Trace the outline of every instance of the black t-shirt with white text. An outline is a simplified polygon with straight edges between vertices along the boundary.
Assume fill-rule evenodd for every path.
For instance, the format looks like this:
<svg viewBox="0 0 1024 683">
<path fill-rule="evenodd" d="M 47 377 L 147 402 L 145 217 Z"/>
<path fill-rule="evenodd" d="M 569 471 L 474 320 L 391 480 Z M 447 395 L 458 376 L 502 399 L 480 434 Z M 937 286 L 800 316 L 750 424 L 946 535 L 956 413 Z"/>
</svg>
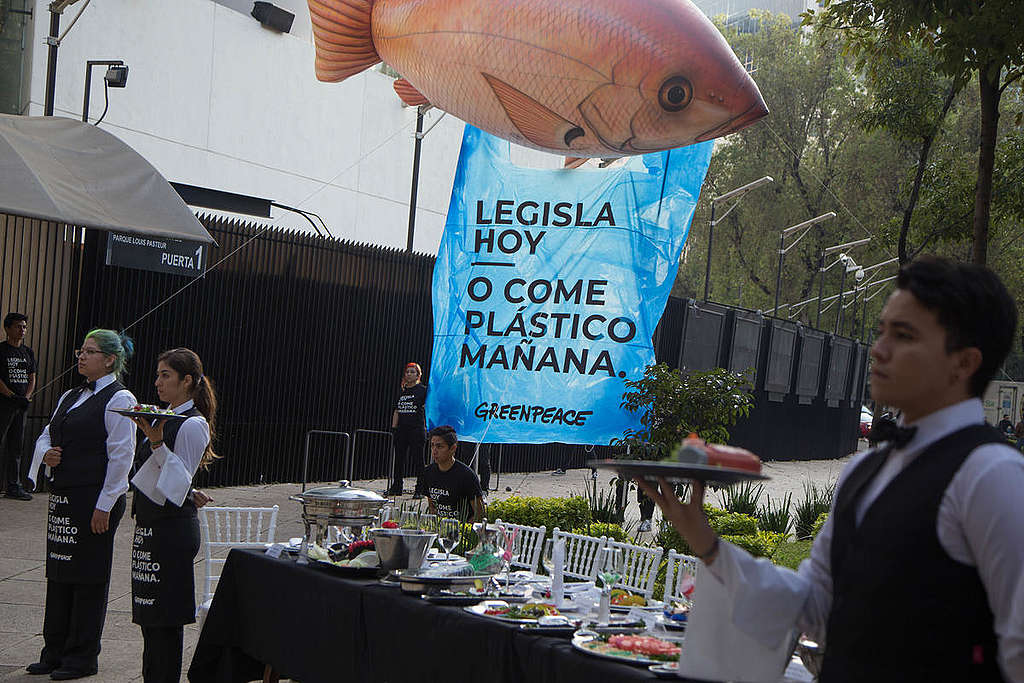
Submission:
<svg viewBox="0 0 1024 683">
<path fill-rule="evenodd" d="M 438 515 L 442 517 L 459 518 L 465 521 L 473 516 L 471 501 L 483 495 L 478 477 L 468 466 L 456 460 L 448 471 L 441 471 L 437 464 L 433 463 L 423 471 L 418 480 L 417 491 L 423 491 L 434 504 Z"/>
<path fill-rule="evenodd" d="M 427 392 L 427 387 L 423 384 L 418 384 L 403 389 L 396 402 L 396 410 L 398 414 L 398 427 L 402 429 L 414 429 L 425 430 L 425 404 Z"/>
<path fill-rule="evenodd" d="M 0 379 L 18 396 L 26 396 L 29 380 L 29 376 L 37 371 L 35 357 L 32 349 L 23 344 L 16 347 L 3 340 L 0 344 Z"/>
</svg>

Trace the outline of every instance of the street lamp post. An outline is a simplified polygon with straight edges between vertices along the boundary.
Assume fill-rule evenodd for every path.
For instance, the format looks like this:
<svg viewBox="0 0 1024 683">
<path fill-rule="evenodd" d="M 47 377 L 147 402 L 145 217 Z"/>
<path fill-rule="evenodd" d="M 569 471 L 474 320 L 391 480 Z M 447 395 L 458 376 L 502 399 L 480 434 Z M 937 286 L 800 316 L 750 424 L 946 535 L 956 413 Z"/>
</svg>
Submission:
<svg viewBox="0 0 1024 683">
<path fill-rule="evenodd" d="M 886 288 L 880 287 L 868 297 L 867 290 L 870 286 L 874 286 L 889 282 L 896 279 L 899 276 L 890 276 L 869 285 L 864 285 L 864 295 L 862 299 L 862 310 L 861 333 L 860 337 L 863 339 L 865 334 L 866 308 L 867 301 L 873 298 Z"/>
<path fill-rule="evenodd" d="M 803 222 L 784 229 L 780 234 L 779 249 L 779 255 L 773 312 L 773 316 L 777 316 L 777 312 L 779 307 L 779 298 L 781 282 L 781 274 L 784 256 L 787 252 L 798 244 L 806 235 L 809 231 L 811 227 L 823 221 L 835 217 L 835 212 L 828 212 Z M 788 234 L 802 228 L 806 230 L 793 242 L 787 247 L 784 246 L 784 240 Z"/>
<path fill-rule="evenodd" d="M 861 282 L 865 276 L 864 269 L 859 267 L 852 258 L 844 254 L 840 257 L 845 259 L 844 267 L 842 272 L 839 298 L 834 333 L 838 335 L 842 325 L 843 309 L 843 288 L 845 285 L 845 278 L 847 273 L 853 271 L 856 273 L 856 279 L 857 285 L 853 291 L 855 299 Z"/>
<path fill-rule="evenodd" d="M 829 247 L 822 250 L 819 259 L 819 289 L 817 313 L 815 327 L 820 330 L 820 322 L 822 307 L 823 287 L 825 272 L 841 261 L 846 261 L 842 258 L 825 268 L 825 259 L 827 255 L 846 249 L 851 249 L 866 244 L 871 241 L 871 237 L 863 239 L 854 241 Z"/>
<path fill-rule="evenodd" d="M 58 49 L 60 42 L 60 17 L 64 10 L 79 0 L 55 0 L 49 4 L 50 24 L 49 34 L 45 41 L 48 49 L 46 83 L 44 94 L 44 116 L 52 116 L 54 107 L 56 72 Z"/>
<path fill-rule="evenodd" d="M 768 183 L 775 182 L 771 176 L 765 176 L 752 182 L 711 199 L 711 211 L 709 228 L 704 293 L 704 301 L 708 300 L 710 292 L 710 280 L 711 258 L 714 226 L 728 215 L 739 203 L 748 192 Z M 735 198 L 735 202 L 716 220 L 715 216 L 717 203 Z"/>
<path fill-rule="evenodd" d="M 888 265 L 898 263 L 899 258 L 893 258 L 868 266 L 857 268 L 858 278 L 858 286 L 856 290 L 853 305 L 856 306 L 856 296 L 858 292 L 862 293 L 862 298 L 866 295 L 868 286 L 872 284 L 872 280 L 879 274 L 876 272 L 865 280 L 863 279 L 867 274 L 877 270 Z M 866 302 L 862 309 L 862 331 L 863 329 L 863 317 L 866 313 Z M 840 316 L 842 310 L 844 307 L 840 306 Z M 851 335 L 854 333 L 851 328 Z M 863 330 L 861 336 L 863 339 Z"/>
</svg>

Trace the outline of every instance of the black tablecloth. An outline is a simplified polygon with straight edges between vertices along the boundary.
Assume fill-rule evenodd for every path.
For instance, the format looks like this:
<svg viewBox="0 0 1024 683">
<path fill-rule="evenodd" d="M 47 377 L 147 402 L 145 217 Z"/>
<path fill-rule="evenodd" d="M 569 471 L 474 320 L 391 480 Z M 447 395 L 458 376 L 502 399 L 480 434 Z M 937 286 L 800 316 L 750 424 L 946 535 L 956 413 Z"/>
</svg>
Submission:
<svg viewBox="0 0 1024 683">
<path fill-rule="evenodd" d="M 262 679 L 265 664 L 271 664 L 281 676 L 307 683 L 348 680 L 400 683 L 419 681 L 485 681 L 489 683 L 594 683 L 607 680 L 624 681 L 656 679 L 646 668 L 604 660 L 574 650 L 568 639 L 523 634 L 517 627 L 469 614 L 458 608 L 437 606 L 374 581 L 359 581 L 339 577 L 328 568 L 298 565 L 293 559 L 271 559 L 261 551 L 234 550 L 229 554 L 188 673 L 191 683 L 229 683 Z"/>
</svg>

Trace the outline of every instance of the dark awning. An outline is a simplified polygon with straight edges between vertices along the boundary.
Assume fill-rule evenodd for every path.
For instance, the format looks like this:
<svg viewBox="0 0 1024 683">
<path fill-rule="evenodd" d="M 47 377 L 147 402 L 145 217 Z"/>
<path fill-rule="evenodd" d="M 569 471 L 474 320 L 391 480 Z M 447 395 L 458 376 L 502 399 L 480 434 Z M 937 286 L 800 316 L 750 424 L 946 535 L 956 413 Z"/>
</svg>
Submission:
<svg viewBox="0 0 1024 683">
<path fill-rule="evenodd" d="M 98 127 L 62 117 L 27 117 L 0 114 L 0 212 L 98 229 L 211 243 L 215 241 L 167 181 L 149 162 L 118 138 Z"/>
</svg>

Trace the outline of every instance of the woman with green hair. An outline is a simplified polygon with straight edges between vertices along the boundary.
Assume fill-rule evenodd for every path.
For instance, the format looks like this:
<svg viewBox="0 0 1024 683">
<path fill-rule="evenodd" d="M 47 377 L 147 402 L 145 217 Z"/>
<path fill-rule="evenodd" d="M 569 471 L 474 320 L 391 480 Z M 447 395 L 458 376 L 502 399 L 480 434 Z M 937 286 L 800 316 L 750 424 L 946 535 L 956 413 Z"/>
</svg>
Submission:
<svg viewBox="0 0 1024 683">
<path fill-rule="evenodd" d="M 87 381 L 63 395 L 51 420 L 37 440 L 29 477 L 34 486 L 40 465 L 45 465 L 50 484 L 46 566 L 47 583 L 43 630 L 44 644 L 39 661 L 26 667 L 30 674 L 49 674 L 53 680 L 68 680 L 96 674 L 106 610 L 115 531 L 124 512 L 129 473 L 135 452 L 136 432 L 134 423 L 113 411 L 133 409 L 137 399 L 120 382 L 134 349 L 131 339 L 112 330 L 96 329 L 88 333 L 76 354 L 78 371 Z"/>
</svg>

